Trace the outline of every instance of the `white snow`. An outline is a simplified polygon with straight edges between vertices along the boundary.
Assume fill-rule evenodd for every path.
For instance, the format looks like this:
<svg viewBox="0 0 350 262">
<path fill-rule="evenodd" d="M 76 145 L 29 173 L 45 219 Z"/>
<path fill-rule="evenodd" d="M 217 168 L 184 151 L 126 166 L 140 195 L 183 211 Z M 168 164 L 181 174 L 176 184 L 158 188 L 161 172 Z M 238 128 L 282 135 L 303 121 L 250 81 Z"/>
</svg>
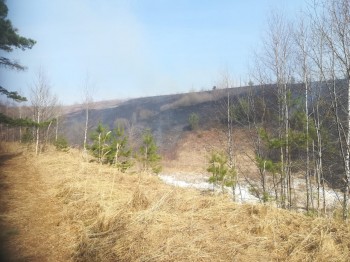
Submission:
<svg viewBox="0 0 350 262">
<path fill-rule="evenodd" d="M 177 178 L 176 175 L 162 174 L 158 176 L 160 177 L 160 179 L 167 184 L 183 188 L 193 188 L 201 190 L 212 190 L 215 192 L 221 192 L 222 188 L 218 186 L 213 187 L 215 186 L 214 185 L 206 181 L 205 177 L 200 177 L 199 179 L 190 182 L 185 180 L 184 178 L 182 179 Z M 236 196 L 237 201 L 244 203 L 248 202 L 251 203 L 255 203 L 259 202 L 259 199 L 252 195 L 249 191 L 248 187 L 245 185 L 240 185 L 239 187 L 237 186 L 235 190 Z M 226 187 L 224 187 L 224 190 L 227 194 L 232 195 L 232 188 Z"/>
<path fill-rule="evenodd" d="M 185 188 L 192 188 L 205 191 L 210 190 L 214 192 L 222 192 L 221 186 L 215 186 L 209 182 L 206 176 L 198 174 L 163 174 L 165 173 L 159 175 L 159 177 L 164 183 L 178 187 Z M 259 199 L 250 192 L 248 184 L 242 183 L 236 186 L 235 191 L 236 201 L 243 203 L 258 203 Z M 339 204 L 339 200 L 337 194 L 333 189 L 327 188 L 325 191 L 325 195 L 327 206 L 331 208 Z M 300 179 L 296 179 L 293 184 L 295 188 L 299 191 L 304 182 Z M 224 192 L 231 196 L 232 196 L 232 188 L 224 187 Z M 302 191 L 297 194 L 301 197 L 299 201 L 304 202 L 304 194 Z M 316 192 L 316 188 L 313 188 L 314 192 Z M 322 191 L 321 193 L 321 202 L 322 200 Z M 270 193 L 273 194 L 273 192 Z"/>
<path fill-rule="evenodd" d="M 201 181 L 195 182 L 188 182 L 184 180 L 180 180 L 175 177 L 176 176 L 166 175 L 159 175 L 159 176 L 166 184 L 173 185 L 178 187 L 189 188 L 194 188 L 204 190 L 212 189 L 213 187 L 213 185 L 207 182 L 199 182 Z"/>
</svg>

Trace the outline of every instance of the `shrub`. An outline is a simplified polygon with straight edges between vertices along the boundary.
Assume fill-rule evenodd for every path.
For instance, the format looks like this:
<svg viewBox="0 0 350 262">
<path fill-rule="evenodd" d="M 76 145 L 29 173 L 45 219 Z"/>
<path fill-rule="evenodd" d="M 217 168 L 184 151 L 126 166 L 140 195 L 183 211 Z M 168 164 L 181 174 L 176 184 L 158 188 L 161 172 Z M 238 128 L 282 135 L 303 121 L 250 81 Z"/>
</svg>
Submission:
<svg viewBox="0 0 350 262">
<path fill-rule="evenodd" d="M 90 137 L 93 143 L 89 146 L 89 150 L 91 151 L 93 156 L 97 158 L 99 163 L 106 163 L 107 161 L 106 155 L 107 155 L 110 149 L 109 148 L 108 142 L 110 138 L 111 133 L 112 132 L 108 130 L 108 128 L 99 123 L 97 127 L 94 132 L 90 135 Z"/>
<path fill-rule="evenodd" d="M 212 153 L 211 157 L 209 161 L 209 166 L 207 169 L 208 172 L 212 173 L 212 175 L 209 179 L 209 183 L 217 184 L 221 185 L 223 191 L 224 186 L 230 187 L 234 187 L 236 182 L 236 171 L 234 167 L 229 167 L 227 162 L 227 158 L 224 154 L 220 153 Z"/>
<path fill-rule="evenodd" d="M 123 128 L 119 126 L 117 128 L 113 130 L 110 139 L 109 144 L 110 142 L 109 151 L 107 155 L 107 161 L 111 164 L 115 165 L 120 171 L 124 172 L 133 165 L 130 159 L 131 155 L 131 151 L 129 147 L 128 146 L 128 139 L 124 132 L 124 128 Z"/>
<path fill-rule="evenodd" d="M 132 166 L 130 159 L 131 151 L 128 146 L 128 140 L 126 136 L 122 127 L 119 127 L 109 132 L 108 127 L 104 126 L 100 123 L 95 130 L 91 135 L 92 143 L 89 148 L 93 155 L 97 158 L 100 163 L 106 163 L 111 164 L 117 167 L 120 171 L 125 172 L 128 168 Z"/>
<path fill-rule="evenodd" d="M 196 130 L 198 128 L 199 122 L 199 116 L 195 113 L 191 113 L 188 119 L 190 130 Z"/>
<path fill-rule="evenodd" d="M 27 143 L 32 143 L 34 140 L 33 134 L 32 130 L 28 127 L 26 127 L 24 132 L 21 138 L 21 142 L 26 144 Z"/>
<path fill-rule="evenodd" d="M 157 151 L 158 151 L 158 148 L 150 131 L 151 130 L 146 130 L 143 135 L 143 143 L 140 149 L 141 158 L 142 164 L 143 162 L 143 167 L 146 171 L 150 169 L 155 173 L 157 174 L 161 172 L 162 166 L 161 168 L 160 162 L 161 158 Z"/>
<path fill-rule="evenodd" d="M 55 148 L 56 146 L 56 150 L 60 151 L 64 151 L 65 152 L 69 150 L 69 145 L 67 141 L 63 136 L 59 136 L 55 142 L 54 143 Z"/>
</svg>

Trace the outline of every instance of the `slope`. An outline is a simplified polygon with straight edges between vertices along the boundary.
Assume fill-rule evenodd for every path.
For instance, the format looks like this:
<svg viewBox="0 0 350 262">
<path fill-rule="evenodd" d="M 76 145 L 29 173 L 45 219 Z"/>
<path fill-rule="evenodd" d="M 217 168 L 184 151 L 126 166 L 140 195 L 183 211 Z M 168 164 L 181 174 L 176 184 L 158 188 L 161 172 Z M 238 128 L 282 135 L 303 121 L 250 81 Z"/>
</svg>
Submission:
<svg viewBox="0 0 350 262">
<path fill-rule="evenodd" d="M 21 257 L 27 261 L 53 261 L 68 260 L 67 253 L 73 261 L 251 261 L 349 261 L 350 251 L 350 229 L 348 225 L 331 218 L 315 218 L 265 205 L 233 204 L 226 196 L 205 194 L 195 190 L 176 188 L 163 184 L 157 177 L 144 174 L 119 174 L 112 168 L 82 161 L 80 152 L 72 150 L 68 154 L 50 151 L 35 159 L 30 151 L 16 149 L 9 152 L 12 159 L 3 154 L 1 179 L 2 183 L 2 201 L 8 204 L 6 210 L 2 210 L 2 225 L 17 226 L 18 233 L 5 238 L 7 246 L 15 248 L 17 258 Z"/>
</svg>

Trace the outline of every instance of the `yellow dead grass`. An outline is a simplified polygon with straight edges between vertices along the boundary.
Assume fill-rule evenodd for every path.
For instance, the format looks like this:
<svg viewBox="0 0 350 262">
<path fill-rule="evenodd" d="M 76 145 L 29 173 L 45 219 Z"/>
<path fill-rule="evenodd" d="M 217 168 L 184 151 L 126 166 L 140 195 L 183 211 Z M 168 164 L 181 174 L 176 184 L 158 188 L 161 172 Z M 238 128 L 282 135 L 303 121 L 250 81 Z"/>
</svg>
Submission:
<svg viewBox="0 0 350 262">
<path fill-rule="evenodd" d="M 174 156 L 170 159 L 167 158 L 163 159 L 163 171 L 167 173 L 173 173 L 184 172 L 194 174 L 206 174 L 210 156 L 213 152 L 217 152 L 225 151 L 225 146 L 227 143 L 227 135 L 222 131 L 215 129 L 205 130 L 186 132 L 177 145 Z M 250 135 L 248 130 L 236 128 L 234 131 L 234 150 L 236 165 L 238 171 L 240 175 L 244 175 L 246 177 L 257 179 L 258 171 L 254 162 L 254 154 L 249 137 Z"/>
<path fill-rule="evenodd" d="M 33 165 L 48 182 L 51 187 L 47 194 L 54 197 L 62 209 L 60 222 L 66 225 L 66 245 L 72 248 L 72 260 L 79 261 L 350 261 L 350 228 L 347 224 L 327 218 L 313 218 L 297 213 L 277 209 L 271 206 L 255 205 L 243 205 L 232 203 L 226 196 L 213 196 L 209 194 L 202 194 L 197 190 L 175 188 L 164 184 L 156 177 L 145 174 L 140 175 L 120 174 L 114 168 L 83 162 L 79 152 L 59 153 L 52 151 L 33 159 Z"/>
</svg>

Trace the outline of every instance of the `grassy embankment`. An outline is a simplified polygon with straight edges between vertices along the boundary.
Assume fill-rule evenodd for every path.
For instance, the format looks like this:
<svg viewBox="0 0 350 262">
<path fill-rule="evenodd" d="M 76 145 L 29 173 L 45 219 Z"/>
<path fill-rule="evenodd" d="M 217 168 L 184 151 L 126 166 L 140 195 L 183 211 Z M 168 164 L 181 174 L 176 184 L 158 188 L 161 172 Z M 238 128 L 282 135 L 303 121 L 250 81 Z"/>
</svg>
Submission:
<svg viewBox="0 0 350 262">
<path fill-rule="evenodd" d="M 48 261 L 72 259 L 74 261 L 350 261 L 350 227 L 337 219 L 309 217 L 302 214 L 278 209 L 267 205 L 233 204 L 227 196 L 214 196 L 189 189 L 175 188 L 164 184 L 155 176 L 143 174 L 119 174 L 113 168 L 83 161 L 80 152 L 72 150 L 66 154 L 52 150 L 38 157 L 24 149 L 9 148 L 1 156 L 13 156 L 10 158 L 2 157 L 1 183 L 10 185 L 2 194 L 2 203 L 6 203 L 8 207 L 2 212 L 3 226 L 10 225 L 18 231 L 15 235 L 7 238 L 9 247 L 16 248 L 16 252 L 37 261 L 46 256 L 53 256 Z M 26 232 L 24 224 L 31 226 L 33 231 Z M 25 190 L 33 188 L 30 194 L 18 191 Z M 48 245 L 56 245 L 45 251 Z M 39 240 L 38 245 L 29 244 Z M 12 183 L 23 183 L 20 187 Z"/>
</svg>

